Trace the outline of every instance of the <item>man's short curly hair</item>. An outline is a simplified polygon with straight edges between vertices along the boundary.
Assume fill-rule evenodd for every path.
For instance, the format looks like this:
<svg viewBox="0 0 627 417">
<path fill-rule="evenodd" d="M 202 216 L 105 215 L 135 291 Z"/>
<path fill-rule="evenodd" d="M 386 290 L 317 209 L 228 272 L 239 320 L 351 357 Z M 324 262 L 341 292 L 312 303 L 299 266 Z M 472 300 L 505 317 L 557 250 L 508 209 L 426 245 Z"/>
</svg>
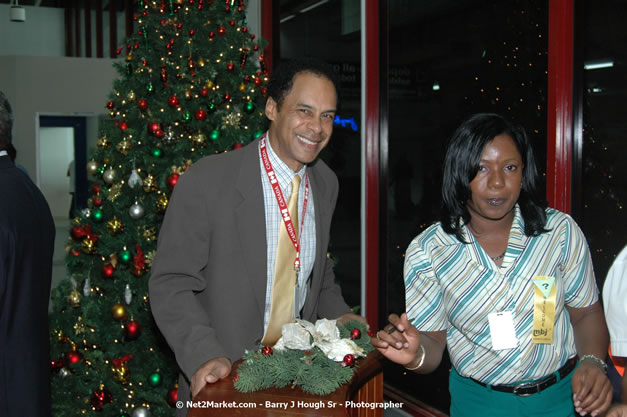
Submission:
<svg viewBox="0 0 627 417">
<path fill-rule="evenodd" d="M 13 116 L 11 107 L 9 102 L 6 97 L 2 91 L 0 91 L 0 150 L 6 149 L 12 140 L 12 136 Z"/>
<path fill-rule="evenodd" d="M 305 58 L 303 59 L 291 60 L 282 62 L 272 73 L 267 89 L 267 98 L 272 97 L 277 104 L 278 109 L 280 110 L 286 95 L 289 93 L 293 86 L 294 78 L 298 73 L 309 73 L 326 78 L 333 83 L 336 94 L 339 102 L 338 89 L 338 84 L 331 66 L 324 62 L 311 58 Z"/>
</svg>

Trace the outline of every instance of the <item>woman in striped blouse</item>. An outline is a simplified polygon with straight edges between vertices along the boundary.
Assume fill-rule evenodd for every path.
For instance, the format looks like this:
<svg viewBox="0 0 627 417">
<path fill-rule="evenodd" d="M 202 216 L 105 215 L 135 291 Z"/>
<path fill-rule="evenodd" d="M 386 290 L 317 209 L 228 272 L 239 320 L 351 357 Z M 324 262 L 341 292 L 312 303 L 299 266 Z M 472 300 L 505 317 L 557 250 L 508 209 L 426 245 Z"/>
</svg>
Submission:
<svg viewBox="0 0 627 417">
<path fill-rule="evenodd" d="M 451 138 L 445 159 L 442 194 L 444 207 L 442 220 L 426 229 L 410 243 L 405 258 L 406 314 L 389 316 L 390 323 L 373 338 L 373 344 L 389 359 L 419 373 L 429 373 L 439 366 L 445 346 L 453 364 L 450 376 L 451 416 L 552 416 L 598 415 L 606 411 L 611 403 L 612 386 L 605 374 L 605 356 L 608 346 L 608 334 L 585 238 L 571 216 L 547 207 L 536 196 L 538 177 L 533 152 L 524 130 L 495 114 L 477 114 L 464 122 Z"/>
</svg>

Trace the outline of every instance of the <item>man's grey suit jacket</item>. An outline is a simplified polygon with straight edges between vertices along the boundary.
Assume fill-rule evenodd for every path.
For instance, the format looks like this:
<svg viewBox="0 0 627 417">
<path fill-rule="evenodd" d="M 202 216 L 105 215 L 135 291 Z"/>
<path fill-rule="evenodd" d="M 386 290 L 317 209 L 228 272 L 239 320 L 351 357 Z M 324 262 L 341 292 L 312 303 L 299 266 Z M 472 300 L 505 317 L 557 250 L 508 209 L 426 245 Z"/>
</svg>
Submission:
<svg viewBox="0 0 627 417">
<path fill-rule="evenodd" d="M 189 397 L 189 379 L 202 364 L 211 359 L 224 356 L 234 361 L 240 359 L 246 349 L 256 349 L 263 335 L 267 271 L 267 250 L 264 207 L 258 146 L 258 139 L 241 149 L 203 158 L 191 166 L 180 178 L 174 190 L 161 229 L 149 285 L 151 308 L 157 324 L 171 347 L 184 377 L 179 378 L 179 400 L 186 401 Z M 350 311 L 334 281 L 333 263 L 327 256 L 331 221 L 338 193 L 337 177 L 322 160 L 318 160 L 307 167 L 315 208 L 316 232 L 316 254 L 307 297 L 302 313 L 303 319 L 313 321 L 320 317 L 335 318 Z"/>
</svg>

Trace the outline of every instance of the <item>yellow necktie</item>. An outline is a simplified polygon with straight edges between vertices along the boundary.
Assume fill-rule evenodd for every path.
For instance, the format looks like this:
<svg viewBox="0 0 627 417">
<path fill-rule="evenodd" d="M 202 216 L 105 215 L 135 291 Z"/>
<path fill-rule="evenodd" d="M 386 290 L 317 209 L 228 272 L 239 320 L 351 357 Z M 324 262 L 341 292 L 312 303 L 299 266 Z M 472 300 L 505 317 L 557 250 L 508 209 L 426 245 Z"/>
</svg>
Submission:
<svg viewBox="0 0 627 417">
<path fill-rule="evenodd" d="M 261 343 L 263 345 L 270 346 L 274 345 L 281 336 L 282 325 L 293 321 L 294 317 L 294 304 L 295 288 L 297 281 L 297 274 L 294 268 L 294 263 L 296 256 L 296 250 L 287 232 L 284 222 L 282 221 L 280 226 L 275 267 L 275 271 L 272 288 L 270 311 L 269 319 L 265 335 Z M 298 206 L 298 198 L 300 183 L 301 180 L 299 175 L 295 175 L 291 183 L 292 187 L 292 191 L 287 205 L 290 217 L 296 232 L 297 240 L 299 235 Z"/>
</svg>

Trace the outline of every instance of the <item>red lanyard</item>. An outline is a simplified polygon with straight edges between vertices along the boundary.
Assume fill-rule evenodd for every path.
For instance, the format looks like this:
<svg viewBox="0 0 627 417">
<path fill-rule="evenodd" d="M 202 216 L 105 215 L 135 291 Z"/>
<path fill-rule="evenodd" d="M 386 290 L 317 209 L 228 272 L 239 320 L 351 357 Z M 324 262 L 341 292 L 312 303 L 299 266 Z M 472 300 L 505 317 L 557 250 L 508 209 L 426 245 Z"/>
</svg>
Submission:
<svg viewBox="0 0 627 417">
<path fill-rule="evenodd" d="M 260 145 L 260 150 L 261 158 L 280 210 L 283 221 L 290 239 L 296 250 L 296 257 L 294 261 L 294 267 L 297 273 L 300 271 L 300 234 L 297 239 L 293 223 L 284 197 L 268 156 L 265 135 L 261 140 Z M 308 174 L 305 170 L 305 187 L 300 229 L 302 235 L 309 194 L 309 189 Z M 298 194 L 299 190 L 292 190 L 292 193 L 297 192 Z"/>
</svg>

